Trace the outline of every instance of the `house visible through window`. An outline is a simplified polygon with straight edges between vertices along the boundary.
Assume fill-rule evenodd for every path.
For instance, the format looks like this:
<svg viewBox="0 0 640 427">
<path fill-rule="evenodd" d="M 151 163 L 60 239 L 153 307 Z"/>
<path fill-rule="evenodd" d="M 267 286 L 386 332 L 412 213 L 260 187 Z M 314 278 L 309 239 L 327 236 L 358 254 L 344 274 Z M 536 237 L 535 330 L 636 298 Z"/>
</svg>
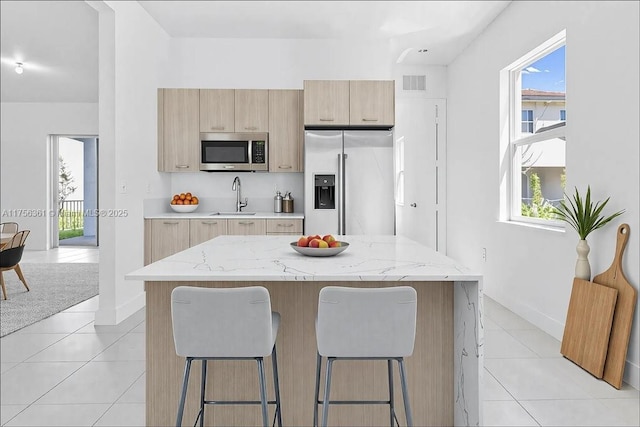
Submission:
<svg viewBox="0 0 640 427">
<path fill-rule="evenodd" d="M 566 127 L 565 66 L 565 43 L 566 37 L 564 31 L 552 39 L 522 57 L 508 68 L 510 85 L 509 96 L 510 114 L 510 138 L 509 143 L 511 159 L 510 180 L 510 220 L 548 224 L 561 224 L 552 213 L 552 207 L 560 202 L 564 196 L 565 170 L 565 131 Z"/>
</svg>

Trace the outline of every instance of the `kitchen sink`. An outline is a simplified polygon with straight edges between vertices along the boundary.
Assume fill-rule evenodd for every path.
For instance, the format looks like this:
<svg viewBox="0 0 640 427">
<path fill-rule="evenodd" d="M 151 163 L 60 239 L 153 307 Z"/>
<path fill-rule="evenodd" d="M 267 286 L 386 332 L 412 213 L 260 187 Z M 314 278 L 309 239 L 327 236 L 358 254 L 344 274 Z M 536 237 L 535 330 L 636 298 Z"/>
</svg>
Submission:
<svg viewBox="0 0 640 427">
<path fill-rule="evenodd" d="M 211 215 L 215 215 L 232 216 L 236 215 L 243 216 L 250 215 L 254 215 L 257 213 L 255 212 L 216 212 L 214 213 L 209 214 Z"/>
</svg>

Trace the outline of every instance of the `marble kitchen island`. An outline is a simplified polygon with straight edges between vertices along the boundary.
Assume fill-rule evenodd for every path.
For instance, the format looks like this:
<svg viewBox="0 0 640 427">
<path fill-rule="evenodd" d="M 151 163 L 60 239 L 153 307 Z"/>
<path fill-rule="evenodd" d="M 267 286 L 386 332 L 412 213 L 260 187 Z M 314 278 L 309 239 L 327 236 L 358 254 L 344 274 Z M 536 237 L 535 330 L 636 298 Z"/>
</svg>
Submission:
<svg viewBox="0 0 640 427">
<path fill-rule="evenodd" d="M 316 347 L 314 325 L 320 288 L 330 285 L 360 287 L 413 286 L 418 292 L 418 310 L 415 349 L 412 356 L 406 359 L 410 396 L 415 426 L 482 425 L 480 387 L 483 369 L 482 277 L 424 245 L 400 236 L 340 236 L 340 240 L 350 242 L 347 250 L 333 257 L 307 257 L 297 253 L 289 245 L 296 236 L 221 236 L 126 274 L 127 279 L 145 281 L 146 301 L 146 423 L 151 426 L 174 425 L 185 360 L 176 356 L 173 342 L 170 307 L 170 293 L 177 286 L 226 287 L 264 285 L 270 292 L 273 310 L 281 313 L 281 321 L 277 341 L 283 424 L 289 426 L 312 426 Z M 338 361 L 334 366 L 331 399 L 370 400 L 388 400 L 386 363 L 379 361 Z M 255 361 L 209 363 L 207 400 L 238 399 L 258 400 L 258 384 Z M 387 405 L 365 406 L 331 405 L 329 419 L 331 425 L 357 426 L 389 425 L 389 414 Z M 208 406 L 204 425 L 261 425 L 259 406 Z M 200 363 L 193 365 L 183 425 L 192 425 L 197 414 Z M 400 391 L 397 386 L 395 398 L 399 421 L 404 425 Z M 273 386 L 267 371 L 269 398 L 273 399 Z"/>
</svg>

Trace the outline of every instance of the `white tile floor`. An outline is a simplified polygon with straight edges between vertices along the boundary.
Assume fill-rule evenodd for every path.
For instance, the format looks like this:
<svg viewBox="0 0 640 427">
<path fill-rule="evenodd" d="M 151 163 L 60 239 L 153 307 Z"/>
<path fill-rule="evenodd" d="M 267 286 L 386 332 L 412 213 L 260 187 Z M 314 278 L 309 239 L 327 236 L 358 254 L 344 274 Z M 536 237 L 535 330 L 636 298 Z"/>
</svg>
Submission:
<svg viewBox="0 0 640 427">
<path fill-rule="evenodd" d="M 144 309 L 117 326 L 93 326 L 93 313 L 97 308 L 98 296 L 48 318 L 0 339 L 0 375 L 1 389 L 0 425 L 7 426 L 143 426 L 145 394 Z M 561 343 L 485 296 L 485 338 L 484 426 L 640 426 L 640 393 L 627 385 L 620 391 L 587 373 L 559 355 Z M 49 254 L 24 252 L 29 262 L 97 262 L 97 250 L 82 248 L 60 248 Z"/>
</svg>

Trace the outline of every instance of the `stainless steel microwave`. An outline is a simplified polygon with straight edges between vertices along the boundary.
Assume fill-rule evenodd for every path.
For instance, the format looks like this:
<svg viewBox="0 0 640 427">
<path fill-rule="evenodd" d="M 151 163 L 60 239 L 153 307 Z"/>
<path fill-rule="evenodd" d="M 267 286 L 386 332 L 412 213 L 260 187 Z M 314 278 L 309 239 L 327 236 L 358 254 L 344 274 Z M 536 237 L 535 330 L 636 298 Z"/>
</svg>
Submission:
<svg viewBox="0 0 640 427">
<path fill-rule="evenodd" d="M 268 133 L 200 133 L 201 147 L 200 171 L 268 171 Z"/>
</svg>

